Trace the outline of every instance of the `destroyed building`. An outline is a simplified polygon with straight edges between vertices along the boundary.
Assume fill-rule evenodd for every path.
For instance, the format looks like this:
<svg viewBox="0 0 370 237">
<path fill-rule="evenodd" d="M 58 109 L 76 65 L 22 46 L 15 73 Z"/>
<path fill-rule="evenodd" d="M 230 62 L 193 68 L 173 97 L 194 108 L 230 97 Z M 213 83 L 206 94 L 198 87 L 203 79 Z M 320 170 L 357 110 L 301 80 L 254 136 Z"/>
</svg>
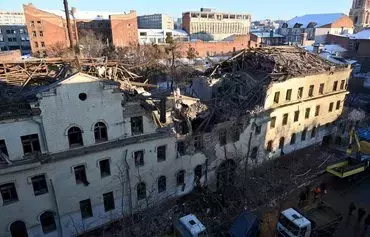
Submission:
<svg viewBox="0 0 370 237">
<path fill-rule="evenodd" d="M 1 104 L 0 117 L 0 187 L 2 204 L 0 211 L 8 216 L 0 216 L 1 236 L 19 236 L 26 232 L 30 236 L 70 236 L 82 233 L 158 203 L 191 192 L 196 185 L 206 185 L 212 189 L 219 189 L 234 183 L 237 172 L 255 167 L 265 161 L 320 142 L 332 132 L 328 127 L 341 114 L 351 69 L 326 62 L 318 56 L 296 48 L 282 47 L 243 51 L 216 65 L 201 77 L 193 79 L 190 89 L 194 97 L 185 96 L 179 89 L 172 92 L 148 89 L 155 86 L 148 84 L 124 65 L 117 62 L 79 60 L 49 61 L 22 63 L 2 63 L 0 69 Z"/>
</svg>

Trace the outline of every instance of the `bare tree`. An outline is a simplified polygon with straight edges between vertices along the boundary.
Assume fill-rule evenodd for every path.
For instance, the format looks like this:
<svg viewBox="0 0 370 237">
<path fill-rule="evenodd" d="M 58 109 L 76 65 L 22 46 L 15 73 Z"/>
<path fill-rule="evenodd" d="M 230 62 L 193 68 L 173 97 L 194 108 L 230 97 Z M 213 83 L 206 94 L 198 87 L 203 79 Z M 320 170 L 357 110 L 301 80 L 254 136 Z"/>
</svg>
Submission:
<svg viewBox="0 0 370 237">
<path fill-rule="evenodd" d="M 191 46 L 190 44 L 187 52 L 187 58 L 190 60 L 194 59 L 199 56 L 199 53 L 194 49 L 196 48 L 191 47 Z"/>
<path fill-rule="evenodd" d="M 61 42 L 57 42 L 47 48 L 46 51 L 47 56 L 50 57 L 60 57 L 65 58 L 74 56 L 73 55 L 73 53 L 70 48 L 67 48 L 66 45 Z"/>
<path fill-rule="evenodd" d="M 103 56 L 104 49 L 108 47 L 107 46 L 106 43 L 105 45 L 101 36 L 96 34 L 93 31 L 90 30 L 81 32 L 81 36 L 79 42 L 79 49 L 81 54 L 85 57 L 99 57 Z"/>
</svg>

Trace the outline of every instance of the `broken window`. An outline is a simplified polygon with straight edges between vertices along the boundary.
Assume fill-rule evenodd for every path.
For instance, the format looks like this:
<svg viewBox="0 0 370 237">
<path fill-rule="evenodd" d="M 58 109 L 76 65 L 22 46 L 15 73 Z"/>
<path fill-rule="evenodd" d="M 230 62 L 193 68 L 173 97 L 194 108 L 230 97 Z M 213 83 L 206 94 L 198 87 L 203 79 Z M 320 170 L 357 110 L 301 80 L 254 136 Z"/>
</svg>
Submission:
<svg viewBox="0 0 370 237">
<path fill-rule="evenodd" d="M 290 143 L 291 145 L 295 144 L 296 138 L 296 134 L 294 133 L 292 133 Z"/>
<path fill-rule="evenodd" d="M 283 115 L 282 125 L 287 125 L 288 121 L 288 113 L 287 113 Z"/>
<path fill-rule="evenodd" d="M 316 135 L 316 127 L 313 127 L 311 133 L 311 138 L 314 138 Z"/>
<path fill-rule="evenodd" d="M 279 149 L 283 149 L 285 141 L 285 138 L 283 137 L 281 137 L 279 141 Z"/>
<path fill-rule="evenodd" d="M 334 103 L 332 101 L 329 105 L 329 112 L 332 112 L 333 110 Z"/>
<path fill-rule="evenodd" d="M 90 199 L 85 199 L 87 200 L 83 200 L 79 202 L 80 206 L 81 215 L 82 219 L 85 219 L 93 216 L 91 205 L 91 203 Z"/>
<path fill-rule="evenodd" d="M 7 183 L 9 184 L 4 184 L 0 186 L 0 191 L 2 196 L 3 204 L 3 205 L 7 205 L 14 202 L 18 201 L 18 198 L 16 190 L 14 183 Z"/>
<path fill-rule="evenodd" d="M 178 152 L 180 156 L 185 155 L 186 148 L 185 147 L 185 142 L 183 141 L 178 141 L 177 144 L 177 152 Z"/>
<path fill-rule="evenodd" d="M 315 116 L 319 116 L 320 110 L 320 105 L 317 105 L 315 111 Z"/>
<path fill-rule="evenodd" d="M 322 95 L 324 94 L 324 83 L 321 83 L 319 89 L 319 94 Z"/>
<path fill-rule="evenodd" d="M 69 144 L 70 148 L 76 147 L 83 146 L 82 132 L 80 128 L 76 127 L 71 127 L 68 131 L 68 136 Z"/>
<path fill-rule="evenodd" d="M 290 101 L 291 100 L 292 90 L 293 89 L 288 89 L 286 92 L 286 101 Z"/>
<path fill-rule="evenodd" d="M 56 225 L 53 212 L 49 211 L 45 211 L 40 217 L 40 221 L 43 232 L 44 233 L 48 233 L 52 232 L 56 230 Z"/>
<path fill-rule="evenodd" d="M 308 119 L 310 115 L 310 108 L 306 108 L 305 113 L 305 118 Z"/>
<path fill-rule="evenodd" d="M 166 159 L 166 145 L 162 145 L 164 146 L 158 146 L 157 149 L 157 161 L 160 162 L 165 161 Z"/>
<path fill-rule="evenodd" d="M 139 135 L 143 133 L 143 117 L 141 116 L 137 117 L 132 117 L 131 120 L 131 129 L 132 135 Z"/>
<path fill-rule="evenodd" d="M 108 159 L 103 159 L 105 160 L 100 160 L 99 163 L 100 170 L 101 176 L 101 178 L 106 177 L 111 175 L 110 164 L 110 160 Z"/>
<path fill-rule="evenodd" d="M 297 122 L 299 119 L 299 112 L 300 114 L 299 110 L 297 111 L 295 111 L 294 114 L 294 122 Z"/>
<path fill-rule="evenodd" d="M 45 177 L 45 175 L 39 175 L 31 178 L 32 183 L 35 196 L 41 195 L 47 193 L 48 193 L 48 189 Z"/>
<path fill-rule="evenodd" d="M 274 99 L 274 103 L 279 103 L 280 92 L 275 92 Z"/>
<path fill-rule="evenodd" d="M 345 80 L 342 80 L 340 85 L 340 89 L 343 90 L 345 87 Z"/>
<path fill-rule="evenodd" d="M 340 108 L 341 101 L 339 99 L 336 104 L 336 110 L 339 110 Z"/>
<path fill-rule="evenodd" d="M 166 177 L 164 176 L 160 176 L 158 179 L 158 193 L 160 193 L 166 191 Z"/>
<path fill-rule="evenodd" d="M 198 135 L 194 136 L 194 147 L 197 149 L 201 149 L 203 146 L 202 137 L 201 135 Z"/>
<path fill-rule="evenodd" d="M 301 141 L 305 141 L 306 139 L 307 129 L 304 129 L 302 132 L 301 137 Z"/>
<path fill-rule="evenodd" d="M 182 170 L 178 172 L 176 176 L 176 182 L 177 186 L 181 186 L 184 185 L 185 181 L 185 172 L 186 171 Z"/>
<path fill-rule="evenodd" d="M 38 134 L 30 134 L 32 135 L 21 136 L 21 140 L 23 148 L 24 154 L 31 154 L 35 152 L 40 152 L 40 145 L 39 141 Z"/>
<path fill-rule="evenodd" d="M 300 99 L 302 98 L 303 94 L 303 87 L 299 87 L 298 90 L 297 98 Z"/>
<path fill-rule="evenodd" d="M 272 152 L 272 147 L 273 141 L 271 140 L 269 141 L 268 141 L 266 149 L 268 152 Z"/>
<path fill-rule="evenodd" d="M 258 148 L 259 147 L 254 147 L 252 150 L 251 155 L 251 159 L 256 159 L 257 158 Z"/>
<path fill-rule="evenodd" d="M 137 198 L 138 200 L 142 200 L 146 198 L 146 184 L 143 182 L 142 182 L 138 184 L 137 187 Z"/>
<path fill-rule="evenodd" d="M 337 91 L 338 83 L 338 81 L 335 81 L 333 84 L 333 91 Z"/>
<path fill-rule="evenodd" d="M 89 182 L 87 180 L 85 167 L 84 165 L 81 165 L 74 167 L 74 171 L 75 175 L 76 184 L 81 184 L 81 183 L 87 186 L 88 184 L 89 186 Z"/>
<path fill-rule="evenodd" d="M 219 131 L 219 140 L 220 146 L 222 146 L 226 145 L 227 140 L 225 139 L 227 139 L 226 135 L 226 131 L 227 130 L 223 129 Z"/>
<path fill-rule="evenodd" d="M 107 141 L 107 129 L 106 125 L 102 122 L 99 122 L 95 124 L 94 129 L 94 133 L 95 141 L 96 143 L 100 142 Z"/>
<path fill-rule="evenodd" d="M 313 97 L 314 89 L 314 85 L 310 85 L 308 95 L 309 97 Z"/>
<path fill-rule="evenodd" d="M 270 124 L 270 128 L 275 128 L 276 121 L 276 117 L 271 117 Z"/>
<path fill-rule="evenodd" d="M 0 156 L 1 158 L 1 153 L 7 155 L 5 156 L 9 156 L 8 153 L 6 145 L 5 140 L 0 140 Z"/>
<path fill-rule="evenodd" d="M 134 155 L 135 166 L 138 167 L 144 166 L 144 150 L 139 150 L 141 151 L 136 151 L 132 154 Z"/>
<path fill-rule="evenodd" d="M 107 212 L 115 209 L 115 205 L 113 192 L 109 192 L 104 194 L 103 195 L 104 208 L 105 212 Z"/>
</svg>

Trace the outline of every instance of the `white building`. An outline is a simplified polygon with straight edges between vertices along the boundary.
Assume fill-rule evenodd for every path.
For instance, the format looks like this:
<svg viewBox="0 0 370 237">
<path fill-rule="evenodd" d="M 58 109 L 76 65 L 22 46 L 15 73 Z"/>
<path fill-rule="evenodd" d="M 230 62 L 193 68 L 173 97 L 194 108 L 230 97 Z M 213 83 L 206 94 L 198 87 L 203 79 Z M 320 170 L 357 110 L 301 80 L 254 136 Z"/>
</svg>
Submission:
<svg viewBox="0 0 370 237">
<path fill-rule="evenodd" d="M 154 14 L 150 15 L 145 15 L 139 16 L 137 17 L 138 23 L 138 28 L 141 29 L 156 29 L 169 30 L 173 30 L 174 28 L 174 21 L 170 16 L 163 14 Z"/>
<path fill-rule="evenodd" d="M 161 44 L 166 43 L 166 40 L 167 36 L 171 36 L 174 40 L 181 41 L 189 41 L 190 37 L 189 36 L 185 31 L 181 30 L 171 30 L 151 29 L 138 29 L 139 37 L 139 44 Z"/>
<path fill-rule="evenodd" d="M 25 25 L 25 18 L 23 13 L 21 12 L 12 12 L 0 11 L 0 25 Z"/>
</svg>

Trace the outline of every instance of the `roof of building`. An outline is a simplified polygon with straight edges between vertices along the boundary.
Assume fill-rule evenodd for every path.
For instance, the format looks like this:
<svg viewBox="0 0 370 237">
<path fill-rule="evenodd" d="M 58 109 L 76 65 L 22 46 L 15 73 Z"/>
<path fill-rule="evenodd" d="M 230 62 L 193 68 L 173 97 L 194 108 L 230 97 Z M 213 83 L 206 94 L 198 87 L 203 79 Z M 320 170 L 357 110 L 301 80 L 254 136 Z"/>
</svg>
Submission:
<svg viewBox="0 0 370 237">
<path fill-rule="evenodd" d="M 369 40 L 370 38 L 370 29 L 366 29 L 364 30 L 363 30 L 357 33 L 350 36 L 350 38 L 357 39 Z"/>
<path fill-rule="evenodd" d="M 109 16 L 111 15 L 126 14 L 123 12 L 118 12 L 98 11 L 81 11 L 76 9 L 75 16 L 76 19 L 85 20 L 109 20 Z M 43 9 L 43 11 L 48 12 L 54 14 L 63 18 L 65 18 L 65 11 L 59 10 L 47 10 Z"/>
<path fill-rule="evenodd" d="M 255 32 L 251 33 L 251 34 L 255 35 L 260 38 L 270 38 L 271 36 L 270 32 Z M 275 33 L 273 33 L 272 37 L 278 38 L 282 38 L 285 36 Z"/>
<path fill-rule="evenodd" d="M 303 27 L 307 27 L 310 23 L 316 23 L 315 28 L 334 23 L 335 22 L 341 18 L 346 15 L 342 13 L 326 13 L 322 14 L 309 14 L 293 18 L 287 22 L 289 28 L 293 28 L 297 23 L 303 25 Z"/>
</svg>

